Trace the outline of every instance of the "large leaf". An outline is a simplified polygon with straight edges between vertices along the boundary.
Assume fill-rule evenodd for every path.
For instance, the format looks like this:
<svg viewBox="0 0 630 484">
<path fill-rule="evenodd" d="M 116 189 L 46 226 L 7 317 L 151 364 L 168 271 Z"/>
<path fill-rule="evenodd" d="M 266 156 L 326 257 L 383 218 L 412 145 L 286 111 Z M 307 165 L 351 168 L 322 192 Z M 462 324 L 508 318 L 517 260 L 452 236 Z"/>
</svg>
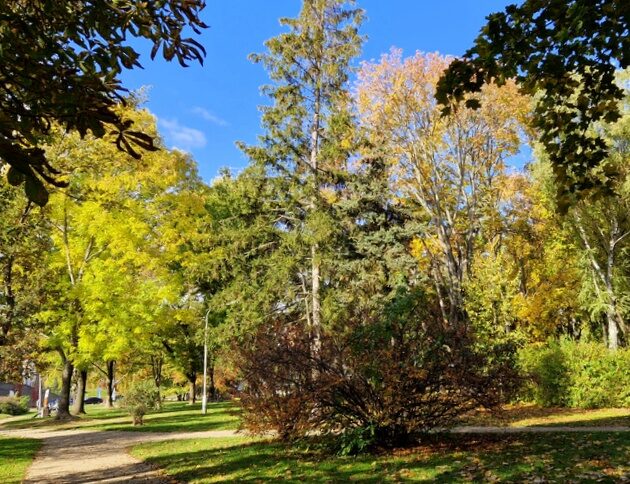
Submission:
<svg viewBox="0 0 630 484">
<path fill-rule="evenodd" d="M 7 173 L 7 180 L 10 185 L 14 186 L 18 186 L 24 182 L 26 178 L 24 174 L 15 168 L 16 167 L 11 166 Z"/>
<path fill-rule="evenodd" d="M 48 192 L 41 181 L 33 175 L 26 177 L 25 185 L 25 192 L 28 199 L 41 207 L 45 206 L 48 202 L 49 196 Z"/>
</svg>

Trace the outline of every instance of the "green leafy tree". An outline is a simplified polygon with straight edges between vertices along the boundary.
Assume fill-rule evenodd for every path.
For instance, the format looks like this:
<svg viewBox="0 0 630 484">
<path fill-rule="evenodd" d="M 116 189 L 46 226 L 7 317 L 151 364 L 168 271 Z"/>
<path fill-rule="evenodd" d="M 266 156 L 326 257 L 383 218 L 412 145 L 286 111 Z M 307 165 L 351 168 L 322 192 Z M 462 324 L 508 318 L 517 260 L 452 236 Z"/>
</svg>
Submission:
<svg viewBox="0 0 630 484">
<path fill-rule="evenodd" d="M 33 315 L 38 311 L 40 287 L 43 283 L 42 272 L 44 268 L 45 253 L 51 249 L 50 226 L 41 210 L 25 199 L 22 193 L 16 188 L 3 184 L 0 188 L 0 359 L 0 378 L 4 381 L 20 381 L 24 375 L 24 362 L 37 360 L 34 350 L 37 345 L 38 329 Z"/>
<path fill-rule="evenodd" d="M 77 365 L 84 370 L 92 363 L 104 362 L 110 403 L 113 389 L 115 361 L 134 351 L 136 342 L 146 340 L 138 336 L 163 323 L 170 303 L 176 302 L 180 289 L 177 280 L 170 280 L 171 274 L 163 261 L 164 241 L 161 237 L 163 200 L 178 192 L 188 179 L 197 179 L 196 171 L 185 154 L 163 150 L 148 154 L 140 161 L 131 165 L 129 156 L 104 140 L 91 137 L 80 138 L 79 134 L 61 135 L 49 146 L 49 156 L 59 165 L 69 164 L 74 167 L 68 189 L 54 192 L 47 210 L 53 227 L 55 247 L 48 256 L 50 292 L 40 315 L 47 323 L 47 346 L 59 353 L 64 364 L 60 418 L 68 415 L 67 403 L 73 367 Z M 130 109 L 125 114 L 155 138 L 155 121 L 148 113 Z"/>
<path fill-rule="evenodd" d="M 629 24 L 630 8 L 625 0 L 526 0 L 520 5 L 509 5 L 505 10 L 491 15 L 471 48 L 462 59 L 453 62 L 440 80 L 436 96 L 444 106 L 444 112 L 452 111 L 451 101 L 463 101 L 468 93 L 478 93 L 486 82 L 504 83 L 514 77 L 526 94 L 536 94 L 536 106 L 533 121 L 541 143 L 549 155 L 557 181 L 561 209 L 571 204 L 569 194 L 577 193 L 583 196 L 595 190 L 605 192 L 610 189 L 614 172 L 608 171 L 604 162 L 609 149 L 601 135 L 591 129 L 600 121 L 612 122 L 620 118 L 619 101 L 624 94 L 615 81 L 615 69 L 630 66 L 630 35 Z M 467 99 L 466 106 L 477 107 L 479 99 Z"/>
<path fill-rule="evenodd" d="M 83 136 L 90 132 L 97 137 L 105 137 L 136 159 L 141 150 L 155 150 L 152 137 L 137 128 L 117 105 L 125 102 L 120 77 L 123 70 L 140 66 L 138 52 L 127 42 L 129 37 L 143 38 L 153 43 L 152 58 L 161 50 L 164 58 L 168 60 L 175 58 L 184 66 L 191 61 L 202 61 L 205 54 L 204 48 L 194 39 L 186 36 L 187 27 L 198 33 L 206 26 L 198 17 L 206 3 L 202 0 L 147 2 L 128 0 L 113 2 L 102 0 L 88 2 L 23 0 L 3 2 L 0 18 L 0 160 L 10 166 L 6 179 L 13 185 L 24 184 L 27 196 L 39 205 L 44 205 L 49 197 L 45 182 L 61 187 L 68 183 L 57 175 L 74 168 L 57 166 L 52 163 L 43 148 L 43 138 L 56 123 Z"/>
</svg>

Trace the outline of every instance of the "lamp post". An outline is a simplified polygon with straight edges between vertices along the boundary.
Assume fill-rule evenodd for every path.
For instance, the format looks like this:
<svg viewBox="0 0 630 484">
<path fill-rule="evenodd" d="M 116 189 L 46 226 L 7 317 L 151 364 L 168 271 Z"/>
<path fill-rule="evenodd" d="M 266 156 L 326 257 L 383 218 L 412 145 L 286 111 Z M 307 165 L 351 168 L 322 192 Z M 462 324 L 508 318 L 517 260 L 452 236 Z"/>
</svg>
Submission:
<svg viewBox="0 0 630 484">
<path fill-rule="evenodd" d="M 205 316 L 204 341 L 204 347 L 203 380 L 203 384 L 202 407 L 202 414 L 207 414 L 207 340 L 208 320 L 210 309 L 208 309 Z"/>
</svg>

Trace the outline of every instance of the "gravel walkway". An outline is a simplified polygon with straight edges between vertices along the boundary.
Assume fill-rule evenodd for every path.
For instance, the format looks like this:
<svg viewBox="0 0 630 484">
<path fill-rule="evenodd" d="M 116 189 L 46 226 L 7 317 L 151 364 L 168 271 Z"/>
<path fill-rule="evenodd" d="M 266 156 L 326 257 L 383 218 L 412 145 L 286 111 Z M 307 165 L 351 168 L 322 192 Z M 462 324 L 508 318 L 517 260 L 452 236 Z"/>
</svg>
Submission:
<svg viewBox="0 0 630 484">
<path fill-rule="evenodd" d="M 129 455 L 126 450 L 138 443 L 196 438 L 227 437 L 237 435 L 232 431 L 186 432 L 178 433 L 131 432 L 117 431 L 61 430 L 25 430 L 16 430 L 0 431 L 0 435 L 33 438 L 43 440 L 43 445 L 29 469 L 24 482 L 30 484 L 111 483 L 118 482 L 141 483 L 172 483 L 176 482 L 153 467 Z"/>
<path fill-rule="evenodd" d="M 163 433 L 111 431 L 69 430 L 23 429 L 0 431 L 0 435 L 34 438 L 43 440 L 43 446 L 27 473 L 25 483 L 31 484 L 110 483 L 118 482 L 163 484 L 176 482 L 153 467 L 129 455 L 126 450 L 134 445 L 145 442 L 178 440 L 194 438 L 212 438 L 237 436 L 236 432 L 228 430 L 220 431 Z M 452 428 L 452 433 L 497 433 L 501 434 L 567 432 L 630 432 L 630 427 L 570 427 L 566 426 L 550 427 L 475 427 L 469 426 Z"/>
</svg>

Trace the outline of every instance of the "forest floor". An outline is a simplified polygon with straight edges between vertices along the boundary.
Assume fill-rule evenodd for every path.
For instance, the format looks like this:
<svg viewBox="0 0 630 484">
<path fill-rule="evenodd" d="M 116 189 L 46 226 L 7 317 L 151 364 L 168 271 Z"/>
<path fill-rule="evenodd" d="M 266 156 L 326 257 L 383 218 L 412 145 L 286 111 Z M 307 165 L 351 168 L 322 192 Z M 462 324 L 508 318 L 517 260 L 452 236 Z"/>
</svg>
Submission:
<svg viewBox="0 0 630 484">
<path fill-rule="evenodd" d="M 3 460 L 13 465 L 15 458 L 11 450 L 18 438 L 36 439 L 43 444 L 28 472 L 25 482 L 51 483 L 106 482 L 219 482 L 245 480 L 272 480 L 318 482 L 335 482 L 353 480 L 380 482 L 431 480 L 453 482 L 474 480 L 516 482 L 581 482 L 585 480 L 608 482 L 630 482 L 630 409 L 612 409 L 596 411 L 558 410 L 551 412 L 533 407 L 507 408 L 499 414 L 475 413 L 467 417 L 466 426 L 457 427 L 451 434 L 441 434 L 416 447 L 351 458 L 333 456 L 315 440 L 292 446 L 237 434 L 238 417 L 232 404 L 210 404 L 208 416 L 201 416 L 198 406 L 192 408 L 174 403 L 168 405 L 164 412 L 148 416 L 144 427 L 132 427 L 118 411 L 94 409 L 90 418 L 54 425 L 51 420 L 5 419 L 0 421 L 0 474 L 3 468 Z M 19 442 L 32 449 L 32 440 Z M 22 470 L 26 467 L 22 458 Z"/>
</svg>

